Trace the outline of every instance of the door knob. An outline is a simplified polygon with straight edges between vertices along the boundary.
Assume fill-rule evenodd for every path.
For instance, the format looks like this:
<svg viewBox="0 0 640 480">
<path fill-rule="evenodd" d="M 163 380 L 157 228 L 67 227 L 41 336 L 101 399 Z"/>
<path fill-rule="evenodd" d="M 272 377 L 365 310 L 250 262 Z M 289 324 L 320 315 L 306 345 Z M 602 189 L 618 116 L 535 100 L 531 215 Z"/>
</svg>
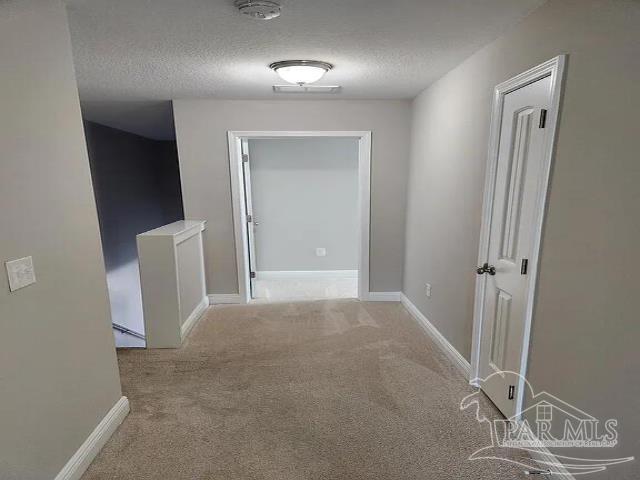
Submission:
<svg viewBox="0 0 640 480">
<path fill-rule="evenodd" d="M 483 265 L 477 268 L 477 274 L 480 275 L 486 273 L 490 275 L 495 275 L 496 273 L 496 269 L 494 266 L 490 266 L 486 261 Z"/>
</svg>

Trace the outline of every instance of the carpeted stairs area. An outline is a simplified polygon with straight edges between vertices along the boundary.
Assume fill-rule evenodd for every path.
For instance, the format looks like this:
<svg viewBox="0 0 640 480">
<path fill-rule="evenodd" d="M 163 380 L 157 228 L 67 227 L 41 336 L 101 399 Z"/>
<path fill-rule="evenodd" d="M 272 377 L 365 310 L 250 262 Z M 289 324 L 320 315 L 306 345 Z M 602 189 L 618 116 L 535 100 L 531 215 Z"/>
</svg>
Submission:
<svg viewBox="0 0 640 480">
<path fill-rule="evenodd" d="M 469 479 L 508 480 L 525 477 L 520 469 L 510 463 L 483 460 L 469 461 L 468 456 L 491 442 L 487 425 L 476 422 L 474 409 L 459 411 L 460 399 L 474 391 L 400 303 L 369 303 L 356 300 L 325 300 L 306 302 L 212 307 L 192 332 L 184 347 L 176 350 L 119 350 L 118 356 L 124 394 L 131 401 L 131 413 L 83 476 L 83 480 L 190 480 L 241 479 L 245 480 L 360 479 Z M 483 415 L 498 419 L 498 413 L 489 401 L 482 399 Z"/>
</svg>

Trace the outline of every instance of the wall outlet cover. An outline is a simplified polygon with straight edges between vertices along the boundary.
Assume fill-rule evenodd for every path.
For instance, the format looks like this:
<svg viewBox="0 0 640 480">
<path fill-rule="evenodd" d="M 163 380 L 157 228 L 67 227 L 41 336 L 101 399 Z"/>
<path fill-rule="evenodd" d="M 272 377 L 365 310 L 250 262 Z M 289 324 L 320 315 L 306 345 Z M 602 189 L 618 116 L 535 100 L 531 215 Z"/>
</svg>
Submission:
<svg viewBox="0 0 640 480">
<path fill-rule="evenodd" d="M 33 265 L 32 256 L 17 259 L 5 262 L 9 283 L 10 291 L 14 291 L 32 284 L 36 282 L 35 274 Z"/>
<path fill-rule="evenodd" d="M 426 284 L 425 289 L 425 293 L 428 298 L 432 297 L 431 296 L 432 291 L 432 287 L 431 284 Z"/>
<path fill-rule="evenodd" d="M 316 248 L 316 256 L 321 257 L 323 257 L 327 255 L 327 253 L 326 248 Z"/>
</svg>

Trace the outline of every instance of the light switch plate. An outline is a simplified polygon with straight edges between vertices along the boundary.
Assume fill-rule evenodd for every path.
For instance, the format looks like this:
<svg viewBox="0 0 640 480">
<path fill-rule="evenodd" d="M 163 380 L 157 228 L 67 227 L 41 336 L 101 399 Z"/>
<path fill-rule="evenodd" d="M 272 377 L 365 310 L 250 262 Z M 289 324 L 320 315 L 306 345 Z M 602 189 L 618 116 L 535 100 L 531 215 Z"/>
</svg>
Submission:
<svg viewBox="0 0 640 480">
<path fill-rule="evenodd" d="M 432 287 L 431 284 L 427 283 L 425 287 L 425 293 L 428 298 L 431 298 Z"/>
<path fill-rule="evenodd" d="M 326 256 L 327 252 L 326 253 L 326 248 L 316 248 L 316 256 L 321 257 L 322 257 Z"/>
<path fill-rule="evenodd" d="M 9 283 L 10 291 L 14 291 L 32 284 L 36 282 L 35 274 L 33 264 L 32 257 L 30 256 L 5 262 Z"/>
</svg>

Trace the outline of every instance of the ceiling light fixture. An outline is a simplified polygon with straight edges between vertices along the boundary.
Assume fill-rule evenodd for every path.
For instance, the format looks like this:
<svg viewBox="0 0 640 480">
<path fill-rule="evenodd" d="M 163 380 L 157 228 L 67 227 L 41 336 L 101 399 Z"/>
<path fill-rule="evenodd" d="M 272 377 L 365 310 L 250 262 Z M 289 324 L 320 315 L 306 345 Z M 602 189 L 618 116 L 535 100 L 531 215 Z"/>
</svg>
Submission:
<svg viewBox="0 0 640 480">
<path fill-rule="evenodd" d="M 266 0 L 236 0 L 235 5 L 240 11 L 242 13 L 255 19 L 264 20 L 272 19 L 280 16 L 281 10 L 280 4 L 274 1 Z"/>
<path fill-rule="evenodd" d="M 313 83 L 321 79 L 325 73 L 333 68 L 332 64 L 326 62 L 311 60 L 287 60 L 272 63 L 269 67 L 272 69 L 285 81 L 292 84 L 303 85 Z"/>
</svg>

